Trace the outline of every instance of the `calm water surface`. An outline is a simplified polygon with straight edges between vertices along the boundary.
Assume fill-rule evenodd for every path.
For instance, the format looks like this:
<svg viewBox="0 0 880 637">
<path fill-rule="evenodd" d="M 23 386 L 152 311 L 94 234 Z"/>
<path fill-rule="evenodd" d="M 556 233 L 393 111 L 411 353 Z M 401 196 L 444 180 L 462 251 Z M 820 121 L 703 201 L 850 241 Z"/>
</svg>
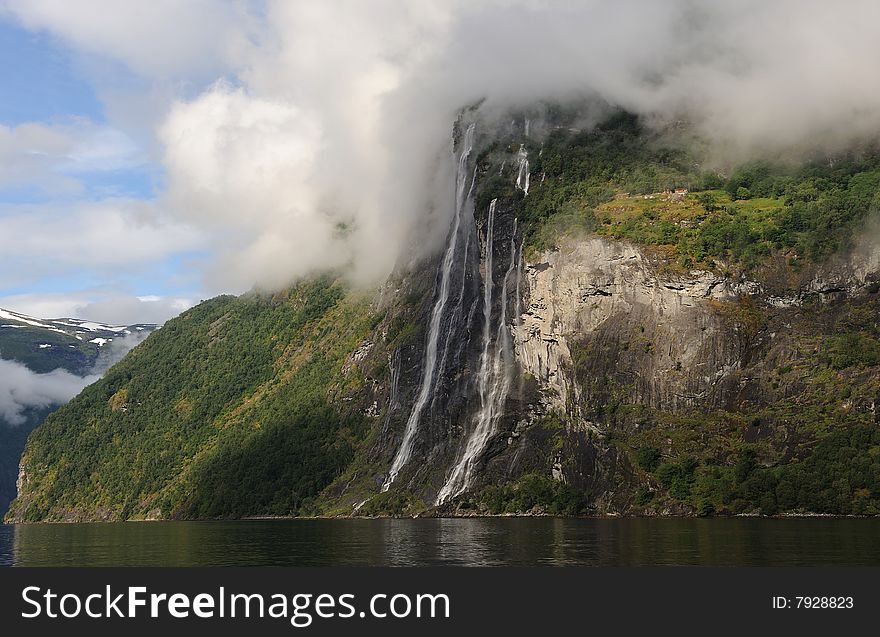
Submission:
<svg viewBox="0 0 880 637">
<path fill-rule="evenodd" d="M 480 519 L 233 521 L 0 526 L 0 564 L 25 566 L 158 565 L 204 566 L 285 565 L 292 566 L 377 565 L 404 566 L 429 565 L 572 565 L 601 566 L 714 565 L 880 565 L 880 520 L 862 519 L 608 519 L 494 518 Z"/>
</svg>

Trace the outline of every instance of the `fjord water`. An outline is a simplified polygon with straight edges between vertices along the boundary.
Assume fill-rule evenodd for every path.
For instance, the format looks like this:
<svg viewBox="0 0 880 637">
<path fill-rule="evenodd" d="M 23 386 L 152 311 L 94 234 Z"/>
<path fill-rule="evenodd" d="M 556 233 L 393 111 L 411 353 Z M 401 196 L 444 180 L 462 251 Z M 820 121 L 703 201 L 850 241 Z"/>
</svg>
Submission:
<svg viewBox="0 0 880 637">
<path fill-rule="evenodd" d="M 233 521 L 40 525 L 0 525 L 0 564 L 22 566 L 234 566 L 259 565 L 312 566 L 503 566 L 507 565 L 602 566 L 726 565 L 741 566 L 880 565 L 880 520 L 812 518 L 794 519 L 575 519 L 540 518 L 473 518 L 469 519 L 388 519 Z"/>
</svg>

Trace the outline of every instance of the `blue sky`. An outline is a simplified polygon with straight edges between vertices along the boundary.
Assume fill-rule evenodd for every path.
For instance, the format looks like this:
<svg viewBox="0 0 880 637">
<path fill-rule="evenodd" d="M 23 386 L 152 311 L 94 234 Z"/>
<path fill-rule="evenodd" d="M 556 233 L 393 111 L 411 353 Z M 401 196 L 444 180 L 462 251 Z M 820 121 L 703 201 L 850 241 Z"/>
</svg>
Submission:
<svg viewBox="0 0 880 637">
<path fill-rule="evenodd" d="M 60 165 L 56 169 L 62 174 L 74 174 L 82 182 L 87 195 L 94 197 L 109 196 L 125 196 L 147 198 L 154 196 L 156 184 L 161 184 L 163 171 L 161 165 L 138 156 L 137 143 L 122 131 L 114 130 L 105 115 L 105 109 L 86 73 L 77 64 L 77 54 L 46 32 L 25 30 L 9 21 L 0 20 L 0 84 L 4 96 L 0 103 L 0 124 L 10 127 L 29 123 L 60 124 L 75 122 L 87 122 L 96 127 L 107 127 L 116 141 L 131 148 L 121 150 L 132 155 L 118 168 Z M 2 203 L 47 201 L 53 197 L 31 184 L 7 184 L 0 192 Z"/>
<path fill-rule="evenodd" d="M 93 88 L 74 65 L 72 51 L 44 32 L 31 32 L 6 21 L 0 21 L 0 79 L 4 97 L 0 102 L 0 121 L 7 126 L 35 121 L 48 121 L 54 118 L 77 116 L 88 118 L 102 124 L 105 120 L 104 109 Z"/>
<path fill-rule="evenodd" d="M 305 98 L 326 81 L 325 68 L 309 67 L 308 83 L 295 80 L 299 58 L 282 52 L 287 42 L 304 42 L 313 59 L 326 40 L 303 22 L 310 39 L 284 37 L 275 29 L 308 14 L 290 3 L 259 0 L 152 0 L 148 3 L 131 0 L 0 0 L 0 306 L 42 317 L 74 316 L 108 322 L 159 322 L 202 299 L 221 293 L 241 293 L 255 286 L 277 288 L 323 267 L 337 267 L 352 259 L 335 238 L 337 225 L 315 183 L 325 191 L 340 192 L 336 184 L 325 184 L 314 157 L 323 143 L 320 115 L 324 102 L 303 109 L 293 103 L 294 92 Z M 335 25 L 338 8 L 318 5 L 312 19 Z M 388 230 L 377 226 L 373 230 L 384 242 Z"/>
<path fill-rule="evenodd" d="M 144 81 L 115 63 L 78 52 L 45 30 L 28 30 L 0 13 L 0 145 L 0 213 L 0 290 L 0 306 L 36 313 L 87 313 L 91 303 L 113 297 L 161 297 L 171 305 L 153 302 L 143 307 L 146 318 L 126 315 L 125 320 L 159 320 L 205 295 L 193 265 L 208 258 L 204 250 L 179 239 L 172 248 L 145 251 L 127 264 L 124 259 L 77 259 L 75 255 L 61 256 L 53 246 L 66 239 L 74 253 L 82 231 L 100 235 L 100 217 L 115 205 L 121 212 L 139 204 L 154 205 L 166 177 L 161 163 L 155 160 L 139 125 L 130 132 L 108 119 L 104 102 L 91 79 L 100 70 L 101 90 L 109 93 L 130 91 L 131 86 L 144 86 Z M 10 249 L 12 229 L 28 227 L 30 236 L 46 234 L 45 246 L 34 240 L 30 251 Z M 82 244 L 83 252 L 99 250 L 101 242 L 139 241 L 138 231 L 126 236 L 114 232 Z M 161 233 L 154 232 L 151 240 L 162 243 Z"/>
<path fill-rule="evenodd" d="M 395 0 L 299 3 L 282 0 L 76 0 L 0 0 L 0 165 L 0 305 L 39 316 L 71 314 L 110 322 L 120 318 L 85 314 L 110 307 L 106 299 L 119 299 L 118 307 L 152 313 L 148 316 L 126 314 L 126 320 L 143 321 L 219 293 L 240 293 L 252 288 L 277 289 L 320 270 L 350 268 L 359 283 L 374 285 L 391 270 L 419 213 L 424 210 L 422 181 L 433 172 L 425 146 L 444 148 L 452 116 L 447 105 L 432 106 L 439 118 L 425 128 L 433 137 L 382 131 L 380 101 L 409 71 L 410 55 L 427 37 L 427 50 L 444 41 L 449 9 L 421 5 L 406 13 Z M 395 144 L 417 151 L 419 159 L 389 149 Z M 395 118 L 395 130 L 403 122 L 421 119 L 413 114 Z M 398 176 L 406 173 L 406 188 L 399 187 Z"/>
</svg>

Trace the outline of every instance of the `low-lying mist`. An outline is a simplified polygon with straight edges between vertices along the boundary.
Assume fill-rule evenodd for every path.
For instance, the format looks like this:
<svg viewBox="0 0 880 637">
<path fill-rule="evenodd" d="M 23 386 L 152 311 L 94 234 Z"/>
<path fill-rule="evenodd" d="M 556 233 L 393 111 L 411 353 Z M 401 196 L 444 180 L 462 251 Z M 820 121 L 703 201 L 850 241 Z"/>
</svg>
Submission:
<svg viewBox="0 0 880 637">
<path fill-rule="evenodd" d="M 99 380 L 105 372 L 148 336 L 147 332 L 138 332 L 115 338 L 102 348 L 94 366 L 86 376 L 80 376 L 59 368 L 46 373 L 36 373 L 20 362 L 0 358 L 0 421 L 13 426 L 22 425 L 27 419 L 27 411 L 34 409 L 41 409 L 62 405 L 69 401 L 87 386 Z"/>
</svg>

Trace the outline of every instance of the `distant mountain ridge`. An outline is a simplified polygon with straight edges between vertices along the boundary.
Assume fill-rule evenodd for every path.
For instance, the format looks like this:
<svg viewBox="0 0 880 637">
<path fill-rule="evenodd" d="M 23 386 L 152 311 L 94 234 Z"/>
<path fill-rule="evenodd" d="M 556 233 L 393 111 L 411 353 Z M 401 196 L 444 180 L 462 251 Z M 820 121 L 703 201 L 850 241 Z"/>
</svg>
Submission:
<svg viewBox="0 0 880 637">
<path fill-rule="evenodd" d="M 23 363 L 35 372 L 42 373 L 60 367 L 74 374 L 83 375 L 90 373 L 100 357 L 104 347 L 113 342 L 143 332 L 153 331 L 158 326 L 151 324 L 113 325 L 73 318 L 40 319 L 0 307 L 0 357 L 7 360 L 13 360 Z"/>
</svg>

